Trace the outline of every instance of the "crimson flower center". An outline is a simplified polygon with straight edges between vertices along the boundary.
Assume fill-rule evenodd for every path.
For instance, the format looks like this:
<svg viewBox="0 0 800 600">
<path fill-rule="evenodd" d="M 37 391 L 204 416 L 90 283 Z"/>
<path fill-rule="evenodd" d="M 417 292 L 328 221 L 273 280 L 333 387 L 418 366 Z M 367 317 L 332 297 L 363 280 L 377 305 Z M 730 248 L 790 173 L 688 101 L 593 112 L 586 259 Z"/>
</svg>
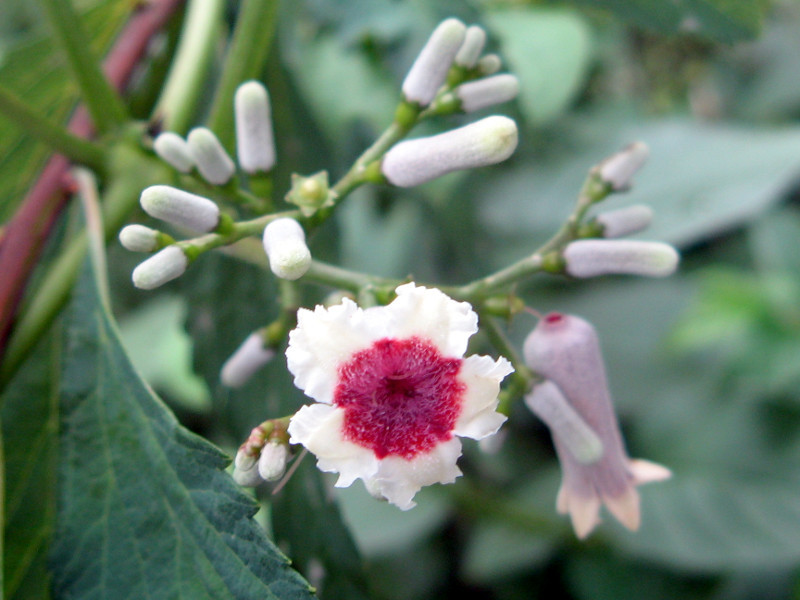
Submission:
<svg viewBox="0 0 800 600">
<path fill-rule="evenodd" d="M 344 438 L 363 447 L 371 449 L 379 460 L 392 454 L 409 460 L 422 453 L 428 452 L 439 443 L 449 440 L 461 410 L 462 400 L 466 387 L 457 377 L 463 359 L 443 357 L 432 342 L 415 336 L 407 339 L 385 338 L 374 342 L 372 346 L 354 354 L 350 360 L 339 368 L 339 381 L 334 393 L 333 403 L 345 411 L 343 430 Z"/>
</svg>

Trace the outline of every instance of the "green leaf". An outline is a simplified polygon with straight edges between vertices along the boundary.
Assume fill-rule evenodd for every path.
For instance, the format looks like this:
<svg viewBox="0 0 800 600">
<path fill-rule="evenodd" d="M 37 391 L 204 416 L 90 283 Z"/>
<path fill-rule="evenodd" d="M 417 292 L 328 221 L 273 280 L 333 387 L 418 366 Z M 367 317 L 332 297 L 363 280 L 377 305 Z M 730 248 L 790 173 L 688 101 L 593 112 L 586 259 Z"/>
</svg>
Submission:
<svg viewBox="0 0 800 600">
<path fill-rule="evenodd" d="M 267 539 L 264 532 L 252 518 L 257 507 L 222 470 L 229 460 L 214 446 L 180 426 L 172 414 L 140 380 L 121 347 L 116 327 L 100 304 L 92 284 L 85 276 L 80 282 L 68 314 L 66 336 L 68 351 L 63 372 L 59 506 L 52 560 L 56 594 L 65 597 L 96 598 L 251 598 L 311 599 L 308 586 L 289 566 L 288 561 Z"/>
<path fill-rule="evenodd" d="M 591 34 L 587 25 L 577 12 L 569 10 L 529 7 L 513 10 L 491 10 L 486 15 L 486 23 L 501 43 L 503 59 L 508 63 L 509 70 L 519 77 L 520 85 L 519 103 L 524 113 L 532 125 L 542 125 L 561 115 L 570 105 L 586 81 L 592 52 Z"/>
<path fill-rule="evenodd" d="M 54 52 L 52 40 L 48 37 L 21 45 L 8 51 L 2 58 L 0 65 L 0 80 L 3 86 L 27 101 L 29 107 L 46 116 L 54 122 L 64 122 L 78 99 L 78 88 L 71 82 L 62 58 Z M 29 136 L 15 124 L 0 116 L 0 204 L 0 222 L 8 219 L 25 194 L 39 168 L 51 152 L 49 148 Z M 84 27 L 91 37 L 92 49 L 96 55 L 102 55 L 111 42 L 118 28 L 130 11 L 130 3 L 126 0 L 107 0 L 95 3 L 84 15 Z"/>
<path fill-rule="evenodd" d="M 578 0 L 579 4 L 587 5 L 593 8 L 601 7 L 614 13 L 616 17 L 630 24 L 654 30 L 664 34 L 687 33 L 698 35 L 722 42 L 734 42 L 755 37 L 760 31 L 766 3 L 756 0 Z"/>
<path fill-rule="evenodd" d="M 535 567 L 541 564 L 550 557 L 553 551 L 553 540 L 509 524 L 489 522 L 481 522 L 473 530 L 466 546 L 463 569 L 464 577 L 469 581 L 486 584 Z"/>
<path fill-rule="evenodd" d="M 3 451 L 5 461 L 5 484 L 3 579 L 5 599 L 50 598 L 50 576 L 47 566 L 47 555 L 54 522 L 55 504 L 58 411 L 57 392 L 58 353 L 52 336 L 45 336 L 39 346 L 5 389 L 2 396 Z"/>
</svg>

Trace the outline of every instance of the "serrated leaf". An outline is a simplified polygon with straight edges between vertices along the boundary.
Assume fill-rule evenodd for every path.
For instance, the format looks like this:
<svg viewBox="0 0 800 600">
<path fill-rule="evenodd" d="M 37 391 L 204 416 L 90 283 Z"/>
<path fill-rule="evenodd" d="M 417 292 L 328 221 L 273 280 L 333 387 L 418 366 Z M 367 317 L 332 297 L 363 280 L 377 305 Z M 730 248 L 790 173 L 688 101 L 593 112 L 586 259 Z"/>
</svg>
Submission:
<svg viewBox="0 0 800 600">
<path fill-rule="evenodd" d="M 5 482 L 3 580 L 4 599 L 42 599 L 50 597 L 50 575 L 47 568 L 47 555 L 54 522 L 55 502 L 57 440 L 57 397 L 54 391 L 57 387 L 58 357 L 51 336 L 45 336 L 39 346 L 8 385 L 2 395 L 3 452 L 5 464 Z"/>
<path fill-rule="evenodd" d="M 577 0 L 581 4 L 608 9 L 624 22 L 650 29 L 666 34 L 687 33 L 698 35 L 722 42 L 731 42 L 753 38 L 759 33 L 766 4 L 758 0 Z"/>
<path fill-rule="evenodd" d="M 229 460 L 211 444 L 181 427 L 163 403 L 142 383 L 121 347 L 116 327 L 101 306 L 92 283 L 84 276 L 78 285 L 66 322 L 67 359 L 63 370 L 59 506 L 52 557 L 54 588 L 59 596 L 85 598 L 247 598 L 311 599 L 308 585 L 289 567 L 288 560 L 272 545 L 252 517 L 257 507 L 222 470 Z"/>
<path fill-rule="evenodd" d="M 486 13 L 487 24 L 493 33 L 500 41 L 503 59 L 508 63 L 509 70 L 518 76 L 520 84 L 519 103 L 524 114 L 533 125 L 541 125 L 551 121 L 565 111 L 579 92 L 587 77 L 592 48 L 590 30 L 577 11 L 535 7 L 526 7 L 514 10 L 492 10 Z"/>
<path fill-rule="evenodd" d="M 46 116 L 54 122 L 64 123 L 78 99 L 78 91 L 54 46 L 50 37 L 45 37 L 9 50 L 2 58 L 0 65 L 0 81 L 4 87 L 23 98 L 29 107 Z M 31 137 L 14 123 L 0 115 L 0 222 L 6 221 L 24 196 L 37 171 L 51 152 L 47 146 Z M 112 40 L 118 28 L 130 11 L 131 5 L 130 0 L 107 0 L 97 3 L 83 14 L 85 31 L 91 38 L 91 44 L 96 56 L 101 56 Z"/>
</svg>

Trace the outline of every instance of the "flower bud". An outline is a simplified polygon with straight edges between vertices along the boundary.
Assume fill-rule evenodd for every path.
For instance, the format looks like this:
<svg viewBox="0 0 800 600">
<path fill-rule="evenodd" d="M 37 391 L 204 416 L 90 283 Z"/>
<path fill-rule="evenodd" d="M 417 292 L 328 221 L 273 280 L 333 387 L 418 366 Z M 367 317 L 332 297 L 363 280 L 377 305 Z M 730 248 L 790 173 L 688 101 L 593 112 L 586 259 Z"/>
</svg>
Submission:
<svg viewBox="0 0 800 600">
<path fill-rule="evenodd" d="M 188 260 L 182 249 L 173 245 L 165 248 L 138 265 L 132 273 L 132 279 L 135 286 L 140 289 L 149 290 L 156 288 L 182 275 L 188 267 Z"/>
<path fill-rule="evenodd" d="M 280 479 L 285 472 L 289 456 L 288 446 L 284 443 L 274 441 L 270 441 L 263 447 L 258 463 L 258 471 L 262 479 L 266 481 L 274 481 Z"/>
<path fill-rule="evenodd" d="M 234 462 L 233 479 L 240 485 L 244 487 L 255 487 L 264 482 L 259 473 L 257 457 L 250 455 L 248 450 L 240 448 L 237 452 Z"/>
<path fill-rule="evenodd" d="M 224 385 L 234 388 L 238 388 L 244 385 L 258 369 L 267 364 L 274 356 L 274 350 L 265 346 L 263 337 L 258 331 L 249 335 L 246 339 L 224 364 L 221 371 L 221 380 Z"/>
<path fill-rule="evenodd" d="M 470 68 L 474 67 L 478 60 L 486 42 L 486 33 L 480 26 L 472 25 L 466 29 L 464 40 L 454 59 L 456 65 L 466 68 Z"/>
<path fill-rule="evenodd" d="M 381 165 L 381 171 L 390 183 L 400 187 L 409 187 L 421 184 L 453 171 L 496 164 L 508 158 L 516 148 L 518 140 L 517 126 L 513 120 L 503 116 L 491 116 L 462 127 L 435 136 L 404 141 L 395 145 L 385 155 Z"/>
<path fill-rule="evenodd" d="M 479 59 L 476 65 L 479 73 L 483 76 L 488 76 L 497 73 L 502 67 L 502 59 L 496 54 L 487 54 Z"/>
<path fill-rule="evenodd" d="M 433 100 L 439 87 L 444 83 L 449 69 L 464 40 L 466 27 L 462 22 L 454 18 L 450 18 L 439 24 L 418 56 L 407 75 L 402 85 L 402 91 L 406 100 L 417 103 L 421 106 L 426 106 Z"/>
<path fill-rule="evenodd" d="M 244 171 L 251 174 L 260 171 L 268 172 L 275 164 L 275 149 L 269 97 L 267 90 L 263 85 L 256 81 L 250 81 L 242 84 L 237 89 L 234 100 L 237 148 L 237 155 L 239 164 Z"/>
<path fill-rule="evenodd" d="M 123 247 L 130 251 L 139 252 L 153 252 L 159 248 L 159 232 L 146 226 L 136 224 L 124 226 L 119 234 L 119 240 Z"/>
<path fill-rule="evenodd" d="M 235 172 L 235 165 L 217 138 L 210 129 L 199 127 L 189 132 L 187 142 L 192 156 L 202 177 L 212 184 L 223 185 L 229 181 Z"/>
<path fill-rule="evenodd" d="M 633 205 L 616 210 L 604 212 L 597 215 L 596 220 L 603 228 L 603 237 L 608 238 L 618 238 L 637 233 L 644 230 L 650 226 L 653 216 L 653 211 L 648 205 Z"/>
<path fill-rule="evenodd" d="M 491 106 L 509 101 L 516 97 L 519 91 L 519 83 L 516 76 L 509 74 L 503 74 L 464 83 L 456 88 L 455 93 L 461 102 L 462 111 L 469 113 Z"/>
<path fill-rule="evenodd" d="M 140 203 L 143 209 L 151 216 L 177 226 L 200 232 L 208 232 L 213 230 L 219 225 L 220 213 L 218 206 L 209 199 L 166 185 L 156 185 L 145 188 L 140 197 Z"/>
<path fill-rule="evenodd" d="M 615 191 L 622 191 L 630 188 L 632 176 L 643 166 L 649 155 L 649 150 L 646 144 L 639 142 L 634 142 L 619 152 L 607 158 L 596 167 L 599 177 Z"/>
<path fill-rule="evenodd" d="M 270 268 L 277 277 L 289 280 L 296 280 L 306 273 L 311 263 L 312 257 L 305 240 L 305 233 L 298 222 L 290 218 L 281 218 L 270 222 L 264 230 L 263 243 L 270 264 Z"/>
<path fill-rule="evenodd" d="M 165 132 L 158 135 L 154 142 L 153 146 L 154 150 L 159 157 L 180 172 L 185 173 L 189 173 L 196 164 L 189 149 L 187 142 L 180 136 L 172 132 Z"/>
<path fill-rule="evenodd" d="M 679 260 L 679 256 L 675 248 L 666 243 L 628 240 L 602 240 L 589 239 L 574 241 L 568 244 L 562 254 L 566 264 L 565 271 L 573 277 L 586 278 L 609 274 L 629 274 L 656 277 L 664 277 L 672 274 L 676 270 Z"/>
<path fill-rule="evenodd" d="M 599 341 L 592 325 L 577 316 L 552 313 L 545 316 L 526 339 L 523 348 L 526 365 L 552 383 L 552 387 L 543 385 L 533 391 L 528 402 L 537 413 L 544 408 L 545 422 L 552 425 L 551 432 L 562 469 L 563 477 L 557 500 L 557 508 L 560 513 L 570 515 L 577 536 L 584 539 L 599 522 L 599 511 L 602 503 L 627 529 L 636 530 L 640 522 L 639 496 L 635 486 L 668 478 L 670 473 L 668 469 L 647 461 L 631 460 L 626 453 L 609 392 Z M 591 462 L 585 461 L 590 453 L 584 454 L 585 435 L 570 439 L 582 428 L 580 421 L 600 440 L 601 456 Z M 570 416 L 573 411 L 579 418 Z"/>
</svg>

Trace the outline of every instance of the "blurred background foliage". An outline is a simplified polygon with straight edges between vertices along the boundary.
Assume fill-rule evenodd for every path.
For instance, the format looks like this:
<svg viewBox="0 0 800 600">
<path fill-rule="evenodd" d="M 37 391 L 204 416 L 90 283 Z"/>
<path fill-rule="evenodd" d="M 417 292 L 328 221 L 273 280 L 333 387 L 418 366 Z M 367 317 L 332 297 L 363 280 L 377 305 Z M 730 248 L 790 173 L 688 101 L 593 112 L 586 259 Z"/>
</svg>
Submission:
<svg viewBox="0 0 800 600">
<path fill-rule="evenodd" d="M 383 600 L 450 598 L 698 599 L 725 600 L 800 598 L 800 81 L 800 4 L 792 0 L 608 0 L 567 2 L 300 0 L 282 3 L 275 45 L 262 79 L 271 92 L 280 159 L 275 178 L 276 198 L 287 190 L 290 174 L 328 169 L 334 181 L 390 121 L 402 77 L 435 24 L 450 14 L 488 29 L 491 48 L 522 82 L 518 101 L 494 110 L 514 116 L 521 128 L 521 148 L 501 166 L 453 175 L 412 190 L 360 189 L 310 242 L 315 255 L 350 268 L 432 283 L 463 283 L 534 251 L 567 216 L 588 168 L 632 140 L 647 142 L 652 156 L 629 193 L 612 198 L 601 209 L 636 203 L 650 204 L 657 215 L 645 237 L 675 243 L 684 255 L 681 272 L 665 281 L 618 278 L 581 282 L 543 276 L 518 286 L 520 295 L 534 309 L 571 311 L 590 320 L 598 329 L 629 452 L 671 467 L 674 479 L 642 488 L 643 528 L 633 535 L 608 519 L 589 540 L 580 544 L 554 506 L 559 474 L 547 430 L 519 403 L 490 453 L 466 442 L 462 478 L 454 485 L 425 489 L 409 513 L 376 502 L 358 485 L 336 492 L 308 458 L 286 488 L 274 496 L 261 489 L 263 523 L 324 599 L 368 597 Z M 109 259 L 116 311 L 125 343 L 138 368 L 187 425 L 232 453 L 252 427 L 267 417 L 289 414 L 304 401 L 278 359 L 240 390 L 220 386 L 219 367 L 247 334 L 277 316 L 274 281 L 259 268 L 220 255 L 203 257 L 183 279 L 153 294 L 133 289 L 128 276 L 138 259 L 112 245 Z M 0 2 L 0 80 L 54 118 L 64 118 L 77 96 L 50 45 L 39 11 L 26 0 Z M 46 149 L 0 118 L 0 221 L 10 216 L 46 155 Z M 135 113 L 146 118 L 178 30 L 174 23 L 129 93 Z M 78 4 L 99 49 L 106 48 L 133 1 L 82 0 Z M 535 321 L 521 314 L 508 327 L 518 347 Z M 467 121 L 463 117 L 425 126 L 432 133 Z M 7 407 L 3 419 L 27 423 L 25 414 Z M 308 289 L 306 302 L 319 301 L 328 290 Z M 490 352 L 487 341 L 477 338 L 473 351 Z M 238 3 L 230 2 L 227 15 L 232 22 Z"/>
</svg>

